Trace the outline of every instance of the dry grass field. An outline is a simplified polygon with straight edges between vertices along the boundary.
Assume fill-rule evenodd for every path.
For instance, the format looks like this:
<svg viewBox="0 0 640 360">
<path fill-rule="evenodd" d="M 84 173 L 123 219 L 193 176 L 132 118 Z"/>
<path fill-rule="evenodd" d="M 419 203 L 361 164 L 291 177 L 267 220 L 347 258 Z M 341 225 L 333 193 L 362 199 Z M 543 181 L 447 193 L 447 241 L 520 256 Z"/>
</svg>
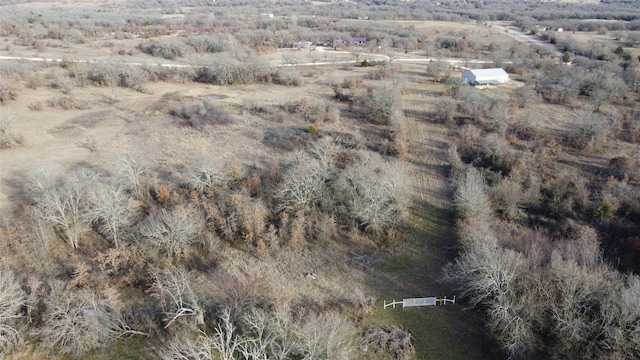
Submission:
<svg viewBox="0 0 640 360">
<path fill-rule="evenodd" d="M 191 83 L 152 82 L 143 84 L 144 92 L 116 87 L 113 101 L 110 88 L 91 86 L 73 89 L 67 94 L 46 86 L 30 89 L 23 82 L 12 83 L 21 95 L 1 109 L 14 117 L 14 131 L 24 136 L 24 145 L 1 151 L 0 202 L 3 214 L 10 214 L 20 200 L 22 180 L 27 173 L 40 167 L 61 175 L 80 164 L 115 173 L 117 160 L 129 156 L 151 165 L 153 173 L 162 174 L 155 180 L 159 185 L 183 181 L 185 164 L 212 156 L 228 166 L 234 165 L 261 173 L 283 154 L 282 147 L 310 124 L 290 116 L 269 120 L 243 110 L 243 104 L 253 100 L 266 107 L 301 101 L 332 101 L 333 92 L 330 86 L 346 77 L 365 77 L 369 70 L 335 65 L 331 66 L 302 67 L 295 70 L 302 75 L 302 85 L 295 87 L 264 85 L 219 86 Z M 280 303 L 298 303 L 311 296 L 316 302 L 338 298 L 359 302 L 370 309 L 362 315 L 363 327 L 399 326 L 409 330 L 416 340 L 418 359 L 485 359 L 496 356 L 477 313 L 463 310 L 463 304 L 434 309 L 380 310 L 382 300 L 403 297 L 456 295 L 439 281 L 443 267 L 453 255 L 454 237 L 451 228 L 453 219 L 446 181 L 446 150 L 451 140 L 446 128 L 425 122 L 420 116 L 406 118 L 407 163 L 411 175 L 412 211 L 405 233 L 406 243 L 399 245 L 388 255 L 372 253 L 371 244 L 361 238 L 345 239 L 346 243 L 323 249 L 312 244 L 258 260 L 241 252 L 220 249 L 221 264 L 231 272 L 239 271 L 262 275 L 264 284 Z M 166 112 L 182 104 L 200 101 L 205 98 L 226 109 L 235 118 L 232 124 L 209 127 L 201 131 L 184 126 Z M 439 94 L 424 76 L 424 65 L 402 64 L 400 74 L 409 78 L 403 97 L 402 109 L 419 115 L 434 109 Z M 339 122 L 318 125 L 319 134 L 358 134 L 371 131 L 349 115 L 349 110 L 345 107 Z M 63 97 L 84 105 L 80 108 L 64 109 L 47 106 L 48 102 Z M 379 265 L 348 266 L 351 256 L 381 258 Z M 51 78 L 58 67 L 40 67 L 31 76 L 42 78 Z M 55 57 L 61 55 L 55 52 L 21 53 L 14 47 L 12 55 Z M 128 347 L 136 343 L 126 342 L 114 349 L 118 357 L 125 356 Z M 74 50 L 78 58 L 99 49 Z M 301 275 L 308 272 L 317 274 L 317 279 L 309 280 Z M 40 103 L 42 110 L 30 110 Z M 381 140 L 366 135 L 374 143 Z"/>
<path fill-rule="evenodd" d="M 546 268 L 561 261 L 586 271 L 596 267 L 624 291 L 633 285 L 633 251 L 619 267 L 629 271 L 623 277 L 605 262 L 634 247 L 640 170 L 638 93 L 612 86 L 608 94 L 566 75 L 571 67 L 520 39 L 475 21 L 377 21 L 284 15 L 271 22 L 258 12 L 245 14 L 223 9 L 209 15 L 185 4 L 174 8 L 144 8 L 139 11 L 150 20 L 130 19 L 117 31 L 85 34 L 75 43 L 64 25 L 43 25 L 36 14 L 28 18 L 24 31 L 6 30 L 0 43 L 0 125 L 0 276 L 0 289 L 25 303 L 5 315 L 0 306 L 0 334 L 7 323 L 26 333 L 8 346 L 7 359 L 166 359 L 205 345 L 203 357 L 230 360 L 252 351 L 294 343 L 281 358 L 401 360 L 531 358 L 571 353 L 572 342 L 537 335 L 553 321 L 536 317 L 558 315 L 550 309 L 522 305 L 536 296 L 552 296 L 563 270 Z M 393 33 L 394 37 L 371 40 L 367 46 L 295 50 L 276 46 L 331 26 L 343 33 Z M 489 67 L 497 63 L 512 71 L 509 85 L 479 89 L 460 83 L 461 65 Z M 24 11 L 63 13 L 78 7 L 117 15 L 128 6 L 125 1 L 35 3 L 20 5 Z M 485 195 L 486 216 L 464 218 L 459 187 L 472 169 L 482 178 L 472 195 Z M 94 214 L 100 189 L 111 189 L 114 197 L 124 194 L 126 224 L 109 228 L 109 219 Z M 458 303 L 435 307 L 383 309 L 382 302 L 417 297 L 457 295 Z M 556 39 L 604 48 L 618 44 L 606 35 L 562 32 Z M 451 281 L 473 251 L 496 251 L 459 281 Z M 60 306 L 79 310 L 78 320 L 64 331 L 55 331 L 61 322 Z M 496 289 L 480 296 L 460 284 L 491 283 L 496 271 Z M 58 214 L 52 202 L 74 196 L 87 212 L 74 221 L 74 201 L 65 202 Z M 195 42 L 226 37 L 221 49 L 195 51 Z M 594 261 L 569 252 L 580 244 L 591 251 L 595 240 Z M 223 333 L 239 346 L 226 352 L 219 342 Z M 57 340 L 56 332 L 77 334 L 78 340 Z M 81 322 L 92 319 L 109 325 L 98 330 Z M 605 238 L 621 244 L 600 249 L 598 241 Z M 471 249 L 469 236 L 487 243 Z M 84 339 L 95 330 L 103 339 Z M 311 2 L 320 9 L 333 6 L 323 2 Z M 544 291 L 524 287 L 536 282 Z M 191 48 L 177 55 L 169 51 Z"/>
<path fill-rule="evenodd" d="M 556 33 L 558 41 L 563 41 L 575 44 L 581 47 L 586 48 L 592 47 L 598 49 L 608 52 L 612 51 L 619 46 L 634 57 L 640 56 L 640 45 L 633 46 L 626 41 L 622 40 L 616 40 L 613 32 L 608 32 L 604 34 L 595 31 L 587 32 L 567 32 Z M 630 32 L 620 32 L 626 37 L 636 32 Z"/>
</svg>

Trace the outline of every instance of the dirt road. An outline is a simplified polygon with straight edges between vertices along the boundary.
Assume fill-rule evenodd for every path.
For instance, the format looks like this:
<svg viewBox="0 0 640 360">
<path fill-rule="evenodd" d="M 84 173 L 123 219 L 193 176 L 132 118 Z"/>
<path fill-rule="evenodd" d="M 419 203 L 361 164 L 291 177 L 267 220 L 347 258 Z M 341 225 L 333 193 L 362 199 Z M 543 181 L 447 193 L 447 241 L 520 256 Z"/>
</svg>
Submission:
<svg viewBox="0 0 640 360">
<path fill-rule="evenodd" d="M 411 63 L 426 63 L 436 61 L 442 61 L 447 62 L 452 65 L 460 66 L 464 64 L 465 67 L 470 64 L 480 65 L 493 63 L 493 60 L 488 60 L 461 58 L 429 58 L 417 56 L 393 56 L 382 54 L 373 54 L 365 52 L 360 52 L 356 58 L 361 61 L 365 59 L 379 61 Z M 327 61 L 306 62 L 296 63 L 286 63 L 270 64 L 275 67 L 322 66 L 331 66 L 347 64 L 353 64 L 357 62 L 354 53 L 345 51 L 335 51 L 320 47 L 317 47 L 314 51 L 332 56 L 338 56 L 351 55 L 355 58 L 351 60 L 344 60 L 343 58 Z M 73 60 L 57 58 L 31 57 L 20 56 L 0 56 L 0 61 L 23 61 L 53 63 L 61 63 L 66 62 L 90 64 L 104 63 L 110 61 L 104 61 L 80 59 Z M 114 58 L 111 62 L 125 65 L 138 66 L 164 67 L 169 68 L 200 68 L 204 65 L 181 64 L 161 62 L 153 62 L 123 61 L 118 58 Z M 296 51 L 293 49 L 279 49 L 279 53 L 286 53 Z M 502 63 L 510 63 L 510 61 L 505 61 Z"/>
<path fill-rule="evenodd" d="M 412 181 L 413 204 L 405 235 L 407 244 L 395 255 L 385 259 L 385 273 L 380 276 L 374 287 L 385 292 L 385 300 L 432 296 L 452 298 L 456 293 L 452 285 L 441 282 L 442 272 L 447 263 L 455 259 L 456 253 L 453 210 L 449 199 L 447 183 L 448 174 L 447 153 L 452 137 L 448 128 L 430 121 L 429 114 L 437 105 L 440 92 L 435 90 L 432 82 L 423 77 L 413 76 L 423 64 L 406 64 L 404 71 L 410 79 L 402 94 L 402 106 L 405 113 L 406 138 L 408 151 L 406 162 Z M 500 359 L 496 343 L 487 332 L 482 315 L 472 310 L 465 311 L 464 303 L 444 306 L 378 310 L 367 320 L 380 324 L 394 324 L 410 331 L 414 338 L 417 351 L 417 359 Z"/>
<path fill-rule="evenodd" d="M 497 24 L 490 24 L 489 26 L 494 29 L 496 29 L 501 32 L 504 32 L 514 37 L 514 39 L 525 42 L 527 42 L 535 46 L 556 56 L 563 56 L 562 52 L 558 51 L 554 46 L 546 42 L 541 41 L 536 37 L 532 35 L 528 35 L 523 33 L 516 28 L 510 26 L 506 26 Z"/>
</svg>

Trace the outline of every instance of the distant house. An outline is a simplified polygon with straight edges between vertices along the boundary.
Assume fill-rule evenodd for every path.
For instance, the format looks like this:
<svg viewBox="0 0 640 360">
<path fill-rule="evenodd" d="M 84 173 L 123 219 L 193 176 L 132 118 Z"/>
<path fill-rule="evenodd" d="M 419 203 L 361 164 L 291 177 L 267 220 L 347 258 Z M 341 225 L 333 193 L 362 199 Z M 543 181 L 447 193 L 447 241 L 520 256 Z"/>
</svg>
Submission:
<svg viewBox="0 0 640 360">
<path fill-rule="evenodd" d="M 299 41 L 301 42 L 296 42 L 293 44 L 293 48 L 296 49 L 310 49 L 313 43 L 309 41 Z"/>
<path fill-rule="evenodd" d="M 465 70 L 462 74 L 462 78 L 465 83 L 474 86 L 481 86 L 498 85 L 505 84 L 509 81 L 509 77 L 508 73 L 501 68 L 493 68 L 489 69 L 473 69 Z"/>
<path fill-rule="evenodd" d="M 343 46 L 351 46 L 364 45 L 367 41 L 366 37 L 346 37 L 337 36 L 333 37 L 333 45 L 334 47 Z"/>
</svg>

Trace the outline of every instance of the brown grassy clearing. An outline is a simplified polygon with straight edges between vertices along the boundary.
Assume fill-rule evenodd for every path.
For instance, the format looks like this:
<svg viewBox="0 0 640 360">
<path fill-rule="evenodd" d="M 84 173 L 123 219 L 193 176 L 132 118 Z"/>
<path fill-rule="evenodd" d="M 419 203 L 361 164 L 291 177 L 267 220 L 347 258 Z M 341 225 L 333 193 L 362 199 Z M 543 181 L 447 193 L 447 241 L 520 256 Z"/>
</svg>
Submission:
<svg viewBox="0 0 640 360">
<path fill-rule="evenodd" d="M 114 173 L 114 162 L 127 154 L 149 164 L 160 174 L 159 183 L 180 181 L 186 163 L 202 156 L 214 156 L 227 164 L 237 164 L 246 169 L 265 169 L 272 160 L 282 156 L 283 150 L 265 140 L 273 133 L 306 128 L 309 124 L 294 117 L 265 119 L 242 110 L 243 104 L 249 100 L 272 106 L 308 99 L 331 101 L 331 85 L 347 77 L 362 76 L 371 70 L 339 66 L 301 68 L 303 84 L 298 87 L 263 85 L 242 85 L 223 87 L 191 83 L 183 84 L 152 82 L 143 86 L 151 92 L 143 93 L 121 88 L 115 88 L 115 102 L 108 101 L 111 95 L 109 88 L 92 86 L 74 89 L 66 95 L 51 87 L 27 88 L 25 82 L 15 83 L 20 97 L 2 108 L 16 118 L 14 130 L 25 137 L 26 145 L 0 152 L 0 210 L 7 213 L 20 199 L 21 177 L 30 170 L 41 167 L 62 173 L 75 163 L 84 162 Z M 408 169 L 411 176 L 413 200 L 410 219 L 405 230 L 405 241 L 394 245 L 388 253 L 375 253 L 374 258 L 383 261 L 363 265 L 353 264 L 353 257 L 372 253 L 374 245 L 356 236 L 330 248 L 309 244 L 260 259 L 233 249 L 221 249 L 220 257 L 224 266 L 239 274 L 245 272 L 264 275 L 266 284 L 284 301 L 298 304 L 308 297 L 319 299 L 339 298 L 361 302 L 363 307 L 374 306 L 373 311 L 362 314 L 362 326 L 396 325 L 408 329 L 416 337 L 417 359 L 484 359 L 496 357 L 495 346 L 484 329 L 481 317 L 472 311 L 464 311 L 461 304 L 439 308 L 380 310 L 382 299 L 409 297 L 454 295 L 447 286 L 439 282 L 442 267 L 455 256 L 452 210 L 448 199 L 446 151 L 453 136 L 446 127 L 428 122 L 425 117 L 434 108 L 444 88 L 423 78 L 424 65 L 405 65 L 402 74 L 410 78 L 403 96 L 403 111 L 413 114 L 405 119 Z M 120 40 L 108 37 L 67 49 L 52 42 L 41 50 L 11 45 L 10 52 L 0 48 L 0 55 L 9 55 L 78 59 L 160 62 L 158 58 L 134 51 L 139 39 Z M 167 112 L 174 106 L 210 95 L 221 97 L 211 100 L 231 112 L 236 120 L 233 124 L 206 128 L 202 131 L 179 125 Z M 489 30 L 474 24 L 424 22 L 406 24 L 436 36 L 476 36 L 472 40 L 485 46 L 492 41 L 501 41 Z M 328 133 L 354 133 L 363 126 L 353 119 L 345 107 L 341 107 L 343 117 L 340 122 L 320 124 L 318 131 Z M 66 110 L 44 106 L 41 112 L 30 110 L 29 105 L 65 96 L 87 104 L 88 108 Z M 281 63 L 282 55 L 275 53 L 264 56 L 273 64 Z M 42 68 L 35 76 L 42 77 L 53 72 L 55 68 Z M 121 48 L 133 51 L 135 56 L 114 55 Z M 351 55 L 334 53 L 331 59 L 352 59 Z M 316 280 L 302 276 L 306 272 L 318 274 Z M 300 51 L 298 56 L 304 61 L 309 52 Z M 68 249 L 61 250 L 61 257 L 70 257 Z M 368 353 L 361 357 L 371 359 Z"/>
<path fill-rule="evenodd" d="M 554 33 L 559 42 L 564 41 L 578 44 L 582 47 L 593 47 L 598 49 L 602 49 L 604 54 L 613 55 L 613 51 L 619 46 L 622 46 L 623 50 L 635 57 L 640 56 L 640 47 L 628 47 L 626 41 L 614 39 L 610 32 L 607 34 L 601 34 L 597 32 L 570 32 L 566 31 L 564 32 Z"/>
<path fill-rule="evenodd" d="M 90 108 L 65 110 L 46 107 L 41 111 L 29 110 L 28 105 L 62 95 L 59 91 L 44 86 L 34 90 L 19 84 L 20 97 L 3 108 L 15 117 L 15 131 L 25 135 L 26 145 L 2 151 L 0 161 L 0 202 L 3 211 L 9 211 L 20 198 L 20 178 L 33 168 L 43 167 L 61 173 L 80 161 L 113 172 L 115 160 L 129 154 L 152 165 L 163 177 L 162 182 L 180 179 L 185 162 L 204 154 L 213 154 L 225 163 L 237 163 L 246 168 L 264 168 L 274 158 L 281 156 L 282 151 L 264 142 L 269 129 L 303 128 L 309 125 L 295 118 L 284 118 L 284 122 L 272 122 L 241 111 L 243 102 L 249 99 L 274 106 L 307 98 L 329 100 L 332 94 L 330 84 L 349 76 L 363 76 L 367 69 L 337 69 L 328 72 L 323 67 L 318 73 L 309 70 L 302 86 L 293 88 L 262 85 L 245 85 L 224 87 L 196 84 L 149 83 L 145 85 L 153 93 L 147 94 L 117 87 L 115 104 L 109 101 L 110 89 L 92 86 L 74 89 L 69 95 L 88 104 Z M 438 282 L 441 267 L 454 255 L 450 207 L 447 198 L 444 152 L 448 143 L 446 129 L 425 122 L 419 118 L 407 118 L 409 154 L 407 163 L 412 174 L 415 203 L 406 233 L 407 245 L 399 245 L 383 262 L 382 268 L 351 266 L 351 256 L 369 253 L 371 245 L 356 238 L 332 249 L 310 245 L 281 252 L 278 256 L 256 259 L 230 248 L 219 254 L 227 269 L 265 275 L 265 283 L 285 302 L 299 303 L 311 295 L 315 300 L 340 298 L 374 306 L 375 311 L 364 318 L 364 325 L 385 324 L 406 327 L 415 335 L 420 359 L 442 357 L 458 349 L 454 358 L 488 358 L 481 349 L 488 339 L 478 335 L 484 333 L 479 319 L 472 313 L 462 312 L 462 305 L 449 306 L 445 309 L 421 309 L 415 312 L 377 310 L 382 299 L 406 296 L 454 295 Z M 208 95 L 225 95 L 213 101 L 228 109 L 237 118 L 234 124 L 207 128 L 202 132 L 179 125 L 167 112 L 172 106 Z M 428 111 L 437 94 L 417 76 L 413 75 L 402 107 L 420 112 Z M 318 131 L 342 133 L 353 131 L 360 126 L 346 115 L 340 123 L 321 124 Z M 408 74 L 419 72 L 423 65 L 405 68 Z M 311 280 L 301 275 L 306 272 L 316 273 L 318 278 Z M 64 248 L 59 255 L 67 259 L 69 250 Z M 460 338 L 471 339 L 460 346 Z M 89 138 L 95 147 L 85 146 Z M 380 300 L 371 304 L 371 295 Z M 466 326 L 461 329 L 454 324 L 462 324 Z"/>
</svg>

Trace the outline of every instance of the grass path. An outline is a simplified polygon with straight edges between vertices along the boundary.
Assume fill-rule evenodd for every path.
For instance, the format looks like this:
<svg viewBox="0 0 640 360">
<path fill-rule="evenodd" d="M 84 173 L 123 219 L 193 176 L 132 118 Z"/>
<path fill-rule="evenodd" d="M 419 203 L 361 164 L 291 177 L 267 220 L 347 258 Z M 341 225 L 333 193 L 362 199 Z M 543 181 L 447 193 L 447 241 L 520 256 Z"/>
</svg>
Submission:
<svg viewBox="0 0 640 360">
<path fill-rule="evenodd" d="M 426 121 L 429 105 L 435 102 L 433 83 L 427 84 L 424 78 L 414 75 L 403 93 L 402 104 L 406 117 L 408 154 L 407 161 L 412 180 L 413 203 L 406 233 L 406 243 L 398 252 L 385 258 L 384 273 L 376 280 L 375 289 L 382 289 L 386 295 L 380 295 L 387 301 L 408 297 L 445 296 L 451 298 L 455 293 L 451 286 L 440 281 L 444 266 L 455 258 L 454 215 L 448 194 L 446 153 L 449 145 L 450 136 L 446 127 Z M 443 306 L 401 309 L 378 309 L 364 319 L 373 325 L 396 325 L 410 331 L 414 337 L 418 359 L 488 359 L 499 358 L 495 343 L 487 333 L 481 317 L 476 311 L 466 310 L 463 304 Z M 404 70 L 414 74 L 420 70 L 407 66 Z"/>
</svg>

